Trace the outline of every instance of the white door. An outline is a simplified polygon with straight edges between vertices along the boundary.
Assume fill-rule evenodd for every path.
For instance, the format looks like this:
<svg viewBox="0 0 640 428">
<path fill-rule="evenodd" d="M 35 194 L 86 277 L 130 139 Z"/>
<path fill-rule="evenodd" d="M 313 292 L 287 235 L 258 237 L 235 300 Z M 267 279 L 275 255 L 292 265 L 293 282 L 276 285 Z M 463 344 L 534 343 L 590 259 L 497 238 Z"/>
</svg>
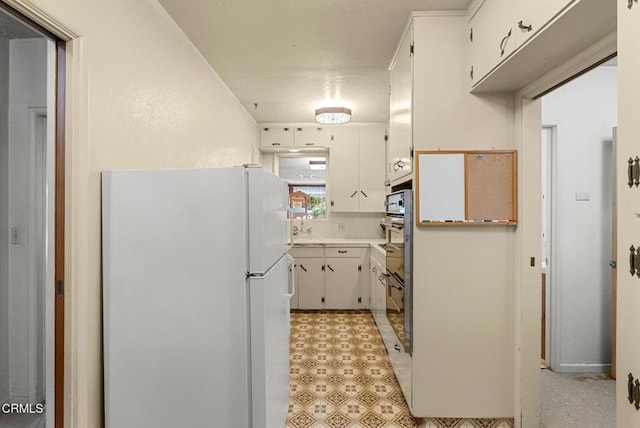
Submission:
<svg viewBox="0 0 640 428">
<path fill-rule="evenodd" d="M 247 168 L 248 178 L 248 204 L 249 212 L 248 216 L 249 238 L 249 273 L 264 273 L 272 266 L 288 251 L 287 234 L 288 191 L 286 183 L 282 180 L 263 168 Z M 224 205 L 224 200 L 219 202 Z"/>
<path fill-rule="evenodd" d="M 283 256 L 263 277 L 250 277 L 249 284 L 251 307 L 251 355 L 252 369 L 251 374 L 253 419 L 252 428 L 281 428 L 285 426 L 290 394 L 289 373 L 289 297 L 287 288 L 288 266 L 287 256 Z"/>
</svg>

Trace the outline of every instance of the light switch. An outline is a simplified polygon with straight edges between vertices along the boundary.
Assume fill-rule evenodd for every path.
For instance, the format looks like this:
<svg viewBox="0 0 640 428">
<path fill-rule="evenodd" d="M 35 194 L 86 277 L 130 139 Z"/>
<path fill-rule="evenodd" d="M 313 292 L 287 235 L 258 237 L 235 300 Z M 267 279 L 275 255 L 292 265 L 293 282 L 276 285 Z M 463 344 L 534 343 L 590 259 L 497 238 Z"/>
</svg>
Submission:
<svg viewBox="0 0 640 428">
<path fill-rule="evenodd" d="M 576 192 L 575 197 L 576 201 L 590 201 L 590 194 L 585 192 L 586 193 L 580 193 Z"/>
</svg>

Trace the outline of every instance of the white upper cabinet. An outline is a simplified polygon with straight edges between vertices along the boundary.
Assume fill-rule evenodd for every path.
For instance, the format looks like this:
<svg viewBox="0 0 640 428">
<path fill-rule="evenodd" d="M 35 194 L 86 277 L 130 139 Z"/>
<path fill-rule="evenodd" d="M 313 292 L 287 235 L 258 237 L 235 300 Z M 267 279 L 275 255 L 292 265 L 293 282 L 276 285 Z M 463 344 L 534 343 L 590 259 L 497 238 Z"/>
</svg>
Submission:
<svg viewBox="0 0 640 428">
<path fill-rule="evenodd" d="M 306 148 L 312 149 L 317 147 L 324 148 L 329 145 L 330 133 L 329 128 L 315 124 L 276 124 L 264 123 L 260 125 L 260 149 L 267 151 L 277 151 L 277 149 L 289 149 L 293 147 Z"/>
<path fill-rule="evenodd" d="M 273 148 L 290 147 L 294 145 L 294 128 L 286 126 L 265 126 L 261 126 L 261 135 L 260 146 Z"/>
<path fill-rule="evenodd" d="M 413 33 L 411 27 L 401 42 L 391 67 L 390 74 L 390 123 L 387 162 L 387 176 L 392 181 L 400 179 L 411 174 L 412 170 L 412 154 L 413 150 L 412 129 L 413 95 Z"/>
<path fill-rule="evenodd" d="M 307 147 L 324 147 L 328 146 L 329 140 L 329 133 L 326 127 L 309 125 L 309 126 L 294 127 L 294 146 Z"/>
<path fill-rule="evenodd" d="M 471 65 L 470 76 L 473 85 L 487 74 L 515 49 L 515 28 L 513 24 L 514 8 L 513 0 L 486 0 L 471 19 L 469 33 Z"/>
<path fill-rule="evenodd" d="M 330 185 L 329 192 L 330 200 L 329 209 L 332 211 L 343 212 L 357 212 L 359 209 L 358 156 L 358 129 L 354 127 L 336 127 L 333 133 L 333 140 L 330 147 L 329 179 Z"/>
<path fill-rule="evenodd" d="M 587 3 L 608 3 L 604 0 L 477 0 L 470 9 L 469 24 L 469 48 L 470 68 L 469 72 L 472 89 L 494 70 L 500 67 L 505 63 L 510 63 L 510 57 L 517 56 L 521 49 L 529 39 L 540 34 L 542 29 L 570 6 L 584 2 L 583 10 L 587 11 L 591 8 Z M 570 35 L 563 40 L 569 46 L 572 42 L 570 38 L 584 30 L 577 28 Z M 525 75 L 532 73 L 532 67 L 519 67 Z"/>
<path fill-rule="evenodd" d="M 385 208 L 384 205 L 384 200 L 386 192 L 384 187 L 385 175 L 384 171 L 385 165 L 385 128 L 383 125 L 375 126 L 364 126 L 360 129 L 359 142 L 359 151 L 358 155 L 359 159 L 359 212 L 383 212 Z"/>
<path fill-rule="evenodd" d="M 337 127 L 332 131 L 333 139 L 330 144 L 329 182 L 330 210 L 337 212 L 384 212 L 385 178 L 385 125 L 379 125 L 347 126 Z"/>
</svg>

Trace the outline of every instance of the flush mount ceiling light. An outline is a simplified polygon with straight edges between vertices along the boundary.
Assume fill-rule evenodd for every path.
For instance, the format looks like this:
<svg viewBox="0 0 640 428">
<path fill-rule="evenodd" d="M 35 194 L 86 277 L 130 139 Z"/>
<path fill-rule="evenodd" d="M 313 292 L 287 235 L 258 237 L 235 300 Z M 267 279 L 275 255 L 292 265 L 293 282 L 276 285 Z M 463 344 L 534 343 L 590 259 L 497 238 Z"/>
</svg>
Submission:
<svg viewBox="0 0 640 428">
<path fill-rule="evenodd" d="M 351 109 L 344 107 L 324 107 L 315 110 L 315 118 L 316 122 L 323 124 L 341 124 L 349 122 L 351 118 Z"/>
</svg>

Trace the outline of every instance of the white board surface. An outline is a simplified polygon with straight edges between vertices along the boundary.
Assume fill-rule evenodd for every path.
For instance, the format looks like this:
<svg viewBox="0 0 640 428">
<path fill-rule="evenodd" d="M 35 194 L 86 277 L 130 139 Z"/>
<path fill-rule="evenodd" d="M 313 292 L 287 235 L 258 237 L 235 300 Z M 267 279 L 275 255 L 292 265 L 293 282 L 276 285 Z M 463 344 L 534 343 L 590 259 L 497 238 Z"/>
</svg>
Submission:
<svg viewBox="0 0 640 428">
<path fill-rule="evenodd" d="M 465 221 L 465 185 L 464 154 L 419 154 L 419 216 L 418 221 Z"/>
</svg>

